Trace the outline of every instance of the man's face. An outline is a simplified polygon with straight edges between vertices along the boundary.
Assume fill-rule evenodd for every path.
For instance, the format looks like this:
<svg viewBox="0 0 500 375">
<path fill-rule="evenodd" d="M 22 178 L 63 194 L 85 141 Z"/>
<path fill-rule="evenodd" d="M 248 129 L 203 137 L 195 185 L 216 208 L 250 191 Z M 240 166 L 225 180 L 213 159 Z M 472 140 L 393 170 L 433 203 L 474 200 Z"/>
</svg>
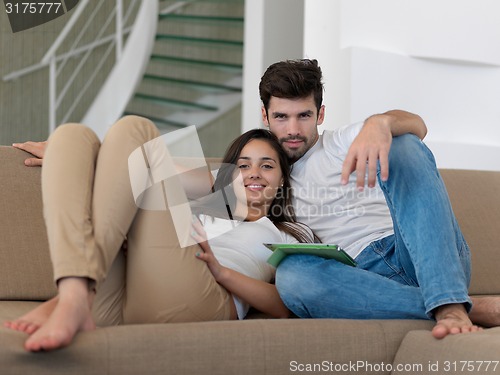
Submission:
<svg viewBox="0 0 500 375">
<path fill-rule="evenodd" d="M 271 97 L 267 114 L 264 106 L 262 109 L 263 122 L 278 138 L 292 163 L 301 158 L 315 143 L 319 137 L 317 126 L 323 123 L 324 115 L 324 106 L 321 107 L 318 114 L 312 93 L 309 97 L 297 99 L 288 99 L 275 97 Z"/>
</svg>

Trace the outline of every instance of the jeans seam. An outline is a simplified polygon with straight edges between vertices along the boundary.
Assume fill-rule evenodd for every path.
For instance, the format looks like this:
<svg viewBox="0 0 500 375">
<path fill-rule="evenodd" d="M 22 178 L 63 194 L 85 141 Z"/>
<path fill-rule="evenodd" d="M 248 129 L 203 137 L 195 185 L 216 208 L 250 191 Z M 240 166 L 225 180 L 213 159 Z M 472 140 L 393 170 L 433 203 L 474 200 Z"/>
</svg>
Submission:
<svg viewBox="0 0 500 375">
<path fill-rule="evenodd" d="M 385 255 L 385 253 L 380 250 L 381 245 L 377 242 L 375 242 L 372 247 L 373 251 L 380 257 L 381 257 L 385 264 L 393 271 L 395 275 L 387 278 L 389 279 L 393 279 L 396 275 L 400 277 L 401 277 L 402 281 L 403 279 L 407 285 L 412 286 L 416 286 L 409 282 L 408 277 L 406 273 L 402 267 L 396 267 L 393 263 L 388 261 Z"/>
</svg>

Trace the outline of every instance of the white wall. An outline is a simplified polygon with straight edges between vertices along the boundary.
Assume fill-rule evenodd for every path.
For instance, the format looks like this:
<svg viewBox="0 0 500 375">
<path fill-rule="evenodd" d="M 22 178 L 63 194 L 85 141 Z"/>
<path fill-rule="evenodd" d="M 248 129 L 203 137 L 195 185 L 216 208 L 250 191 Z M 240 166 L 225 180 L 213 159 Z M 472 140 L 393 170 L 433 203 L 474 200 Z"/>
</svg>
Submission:
<svg viewBox="0 0 500 375">
<path fill-rule="evenodd" d="M 429 132 L 426 141 L 433 151 L 440 167 L 500 170 L 500 23 L 497 18 L 500 13 L 500 2 L 493 0 L 376 0 L 305 0 L 304 39 L 304 56 L 319 59 L 325 79 L 326 128 L 334 128 L 350 122 L 362 120 L 371 114 L 395 108 L 405 109 L 420 114 L 428 124 Z"/>
<path fill-rule="evenodd" d="M 243 98 L 242 123 L 242 132 L 261 126 L 261 102 L 259 97 L 258 88 L 261 77 L 268 66 L 274 62 L 286 59 L 295 59 L 303 57 L 304 6 L 304 0 L 247 0 L 245 4 L 245 34 L 244 57 Z"/>
<path fill-rule="evenodd" d="M 351 80 L 351 51 L 341 48 L 341 2 L 337 0 L 305 0 L 304 25 L 304 57 L 318 60 L 323 73 L 325 90 L 324 95 L 325 115 L 325 121 L 319 130 L 335 128 L 352 122 L 350 114 Z"/>
</svg>

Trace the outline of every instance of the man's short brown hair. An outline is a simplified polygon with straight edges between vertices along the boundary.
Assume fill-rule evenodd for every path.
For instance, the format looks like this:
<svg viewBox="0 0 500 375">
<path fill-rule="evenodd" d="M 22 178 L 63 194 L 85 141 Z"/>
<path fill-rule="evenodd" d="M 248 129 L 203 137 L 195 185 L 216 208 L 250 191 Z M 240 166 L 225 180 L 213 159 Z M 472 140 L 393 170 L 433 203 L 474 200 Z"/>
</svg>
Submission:
<svg viewBox="0 0 500 375">
<path fill-rule="evenodd" d="M 269 102 L 272 96 L 280 98 L 291 99 L 300 99 L 305 98 L 313 94 L 318 114 L 322 104 L 323 94 L 322 71 L 318 64 L 317 60 L 303 59 L 297 60 L 287 60 L 278 62 L 270 65 L 262 77 L 259 86 L 260 97 L 267 113 Z"/>
</svg>

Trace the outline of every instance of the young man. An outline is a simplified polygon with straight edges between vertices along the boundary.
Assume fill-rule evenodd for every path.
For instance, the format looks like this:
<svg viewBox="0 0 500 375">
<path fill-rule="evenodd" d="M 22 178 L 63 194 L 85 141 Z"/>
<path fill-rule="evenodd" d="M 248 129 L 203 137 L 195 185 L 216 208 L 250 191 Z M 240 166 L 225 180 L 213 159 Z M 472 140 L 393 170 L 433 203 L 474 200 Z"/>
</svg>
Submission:
<svg viewBox="0 0 500 375">
<path fill-rule="evenodd" d="M 468 247 L 455 220 L 445 187 L 438 173 L 433 156 L 421 140 L 426 134 L 426 126 L 419 116 L 403 111 L 392 111 L 369 117 L 364 123 L 352 125 L 335 131 L 325 131 L 319 136 L 317 127 L 324 119 L 322 74 L 317 60 L 281 61 L 270 66 L 262 77 L 259 88 L 262 102 L 262 116 L 264 123 L 277 136 L 293 164 L 292 175 L 295 208 L 298 221 L 308 224 L 325 243 L 337 243 L 355 259 L 359 265 L 355 268 L 334 261 L 307 255 L 288 256 L 279 266 L 276 278 L 278 290 L 286 306 L 297 315 L 304 318 L 415 319 L 435 319 L 437 323 L 432 332 L 437 339 L 455 333 L 476 331 L 481 329 L 472 323 L 490 326 L 499 324 L 498 299 L 477 299 L 473 310 L 468 291 L 470 275 L 470 257 Z M 481 319 L 487 311 L 488 319 Z"/>
</svg>

